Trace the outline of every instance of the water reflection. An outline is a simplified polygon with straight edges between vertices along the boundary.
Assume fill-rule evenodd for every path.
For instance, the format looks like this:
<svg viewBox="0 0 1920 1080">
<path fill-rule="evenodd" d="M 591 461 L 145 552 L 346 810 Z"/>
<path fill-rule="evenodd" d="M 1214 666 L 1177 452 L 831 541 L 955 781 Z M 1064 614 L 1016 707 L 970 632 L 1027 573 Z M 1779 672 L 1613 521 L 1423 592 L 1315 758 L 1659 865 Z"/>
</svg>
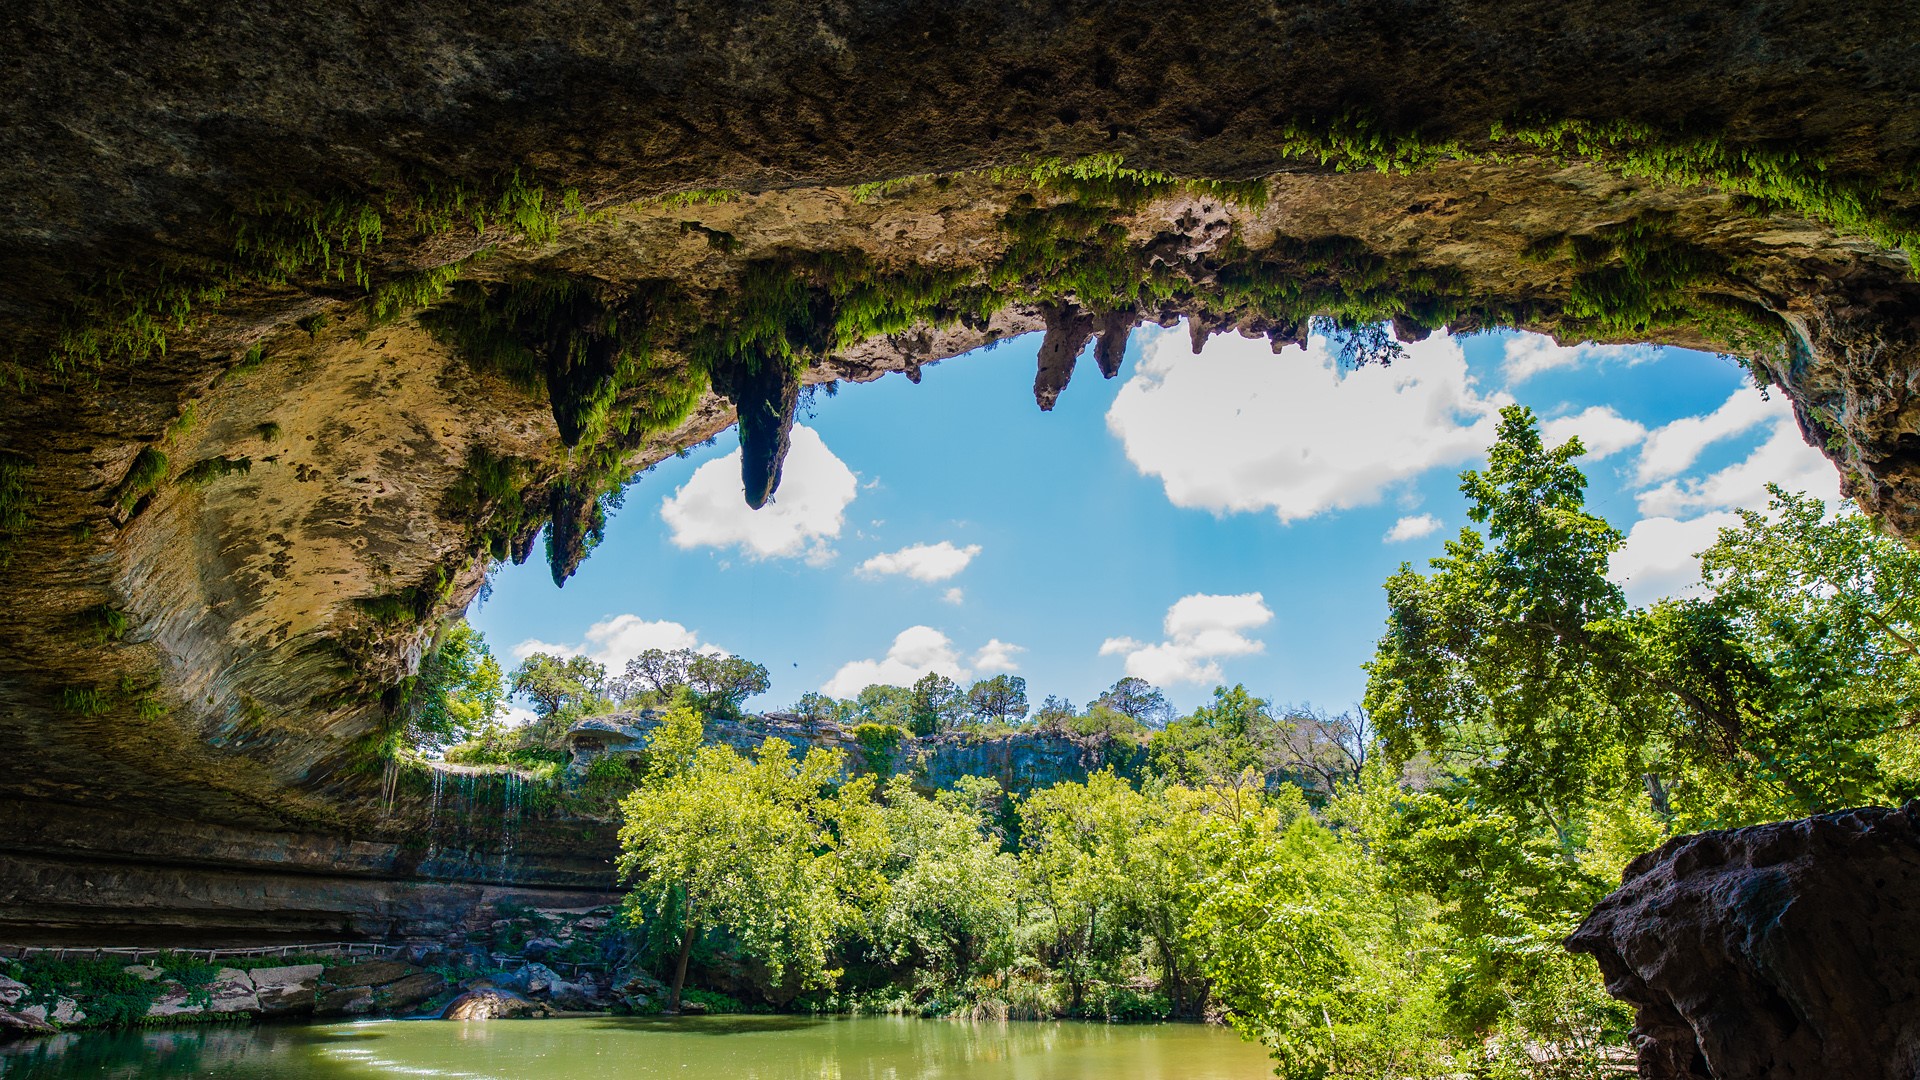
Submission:
<svg viewBox="0 0 1920 1080">
<path fill-rule="evenodd" d="M 1224 1030 L 1191 1025 L 1112 1026 L 1065 1023 L 931 1021 L 901 1018 L 826 1018 L 751 1016 L 680 1019 L 600 1018 L 472 1023 L 386 1021 L 356 1024 L 183 1029 L 161 1032 L 61 1036 L 0 1047 L 0 1076 L 10 1080 L 76 1080 L 80 1077 L 126 1080 L 188 1076 L 232 1080 L 332 1080 L 396 1076 L 473 1080 L 601 1080 L 670 1077 L 680 1080 L 1102 1080 L 1122 1076 L 1144 1080 L 1254 1080 L 1271 1074 L 1263 1053 Z"/>
</svg>

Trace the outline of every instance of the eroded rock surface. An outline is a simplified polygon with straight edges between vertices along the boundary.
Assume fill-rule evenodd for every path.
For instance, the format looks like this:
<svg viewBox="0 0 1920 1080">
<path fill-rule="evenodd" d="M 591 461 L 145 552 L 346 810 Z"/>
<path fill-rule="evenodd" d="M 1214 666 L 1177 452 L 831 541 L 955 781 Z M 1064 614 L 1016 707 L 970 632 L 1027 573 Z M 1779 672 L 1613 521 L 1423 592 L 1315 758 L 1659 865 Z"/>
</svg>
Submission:
<svg viewBox="0 0 1920 1080">
<path fill-rule="evenodd" d="M 1772 1080 L 1837 1077 L 1906 1080 L 1920 1074 L 1920 801 L 1901 809 L 1861 809 L 1787 822 L 1678 838 L 1632 862 L 1621 886 L 1586 919 L 1567 945 L 1597 959 L 1610 992 L 1637 1007 L 1635 1041 L 1643 1080 Z"/>
<path fill-rule="evenodd" d="M 9 386 L 0 411 L 0 736 L 19 767 L 0 775 L 0 924 L 16 939 L 114 936 L 439 934 L 515 886 L 543 904 L 605 899 L 607 830 L 561 820 L 435 830 L 437 798 L 383 769 L 380 752 L 407 709 L 406 681 L 497 560 L 533 557 L 544 531 L 555 581 L 565 581 L 605 526 L 599 499 L 645 467 L 744 420 L 743 495 L 775 498 L 787 428 L 804 387 L 905 373 L 1016 333 L 1055 329 L 1035 390 L 1044 406 L 1063 389 L 1092 323 L 1101 373 L 1118 375 L 1124 329 L 1144 320 L 1297 343 L 1318 315 L 1389 317 L 1400 338 L 1509 323 L 1562 335 L 1736 349 L 1793 400 L 1804 432 L 1893 531 L 1920 537 L 1920 286 L 1900 237 L 1920 229 L 1920 76 L 1910 2 L 1737 0 L 1152 3 L 870 0 L 838 5 L 466 5 L 433 0 L 354 6 L 24 1 L 0 13 L 11 51 L 0 72 L 0 316 Z M 971 770 L 1037 776 L 1007 744 L 953 747 Z M 1774 169 L 1798 162 L 1818 179 L 1782 190 Z"/>
</svg>

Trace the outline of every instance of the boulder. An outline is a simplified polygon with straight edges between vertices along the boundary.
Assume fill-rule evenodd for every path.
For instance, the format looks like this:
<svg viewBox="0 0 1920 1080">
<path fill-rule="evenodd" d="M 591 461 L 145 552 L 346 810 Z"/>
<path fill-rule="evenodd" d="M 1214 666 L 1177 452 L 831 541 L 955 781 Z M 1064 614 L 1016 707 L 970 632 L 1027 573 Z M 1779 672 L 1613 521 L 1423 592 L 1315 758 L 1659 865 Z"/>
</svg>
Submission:
<svg viewBox="0 0 1920 1080">
<path fill-rule="evenodd" d="M 57 1029 L 45 1019 L 45 1009 L 41 1008 L 38 1015 L 33 1015 L 31 1010 L 14 1011 L 6 1008 L 0 1008 L 0 1037 L 15 1035 L 33 1035 L 54 1033 Z"/>
<path fill-rule="evenodd" d="M 316 1002 L 316 988 L 324 968 L 318 964 L 307 964 L 255 969 L 249 973 L 256 993 L 262 1014 L 272 1016 L 298 1015 L 313 1012 Z"/>
<path fill-rule="evenodd" d="M 542 960 L 564 947 L 561 942 L 551 937 L 539 937 L 528 941 L 524 947 L 524 953 L 531 960 Z"/>
<path fill-rule="evenodd" d="M 219 1014 L 249 1013 L 256 1014 L 262 1011 L 255 984 L 247 971 L 222 967 L 218 972 L 214 981 L 204 988 L 211 1000 L 210 1011 Z"/>
<path fill-rule="evenodd" d="M 62 1027 L 72 1026 L 82 1023 L 87 1019 L 87 1015 L 74 999 L 63 996 L 57 999 L 49 1018 L 53 1023 Z"/>
<path fill-rule="evenodd" d="M 373 988 L 357 986 L 330 989 L 320 992 L 315 1001 L 314 1014 L 320 1016 L 363 1015 L 373 1012 L 375 1005 Z"/>
<path fill-rule="evenodd" d="M 130 964 L 123 967 L 122 972 L 148 982 L 156 981 L 162 978 L 164 973 L 160 966 L 149 964 Z"/>
<path fill-rule="evenodd" d="M 442 1010 L 440 1018 L 451 1020 L 486 1020 L 545 1015 L 545 1007 L 519 994 L 506 990 L 491 988 L 470 991 L 457 997 Z"/>
<path fill-rule="evenodd" d="M 1778 1077 L 1843 1077 L 1849 1080 L 1909 1080 L 1920 1075 L 1920 834 L 1920 801 L 1899 809 L 1872 808 L 1677 838 L 1628 865 L 1620 889 L 1600 903 L 1568 940 L 1568 948 L 1595 956 L 1610 992 L 1638 1009 L 1633 1039 L 1643 1080 L 1759 1080 Z"/>
<path fill-rule="evenodd" d="M 396 1011 L 409 1009 L 438 996 L 446 990 L 447 983 L 444 977 L 434 972 L 418 972 L 379 988 L 375 993 L 375 1000 L 383 1009 Z"/>
<path fill-rule="evenodd" d="M 419 969 L 404 961 L 367 961 L 354 964 L 329 966 L 323 972 L 323 980 L 327 983 L 339 987 L 378 987 L 416 973 Z"/>
<path fill-rule="evenodd" d="M 10 1008 L 18 1003 L 27 993 L 29 989 L 26 985 L 13 979 L 0 975 L 0 1007 Z"/>
</svg>

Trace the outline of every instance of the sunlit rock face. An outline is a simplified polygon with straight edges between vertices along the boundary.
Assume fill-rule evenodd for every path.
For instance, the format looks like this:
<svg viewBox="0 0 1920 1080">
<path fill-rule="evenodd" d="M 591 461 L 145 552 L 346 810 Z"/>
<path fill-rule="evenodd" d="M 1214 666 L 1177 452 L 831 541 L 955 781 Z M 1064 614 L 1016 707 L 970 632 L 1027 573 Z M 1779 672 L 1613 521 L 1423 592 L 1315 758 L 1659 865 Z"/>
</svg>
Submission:
<svg viewBox="0 0 1920 1080">
<path fill-rule="evenodd" d="M 31 2 L 9 9 L 0 173 L 0 338 L 11 352 L 0 423 L 0 735 L 17 765 L 0 777 L 2 851 L 29 888 L 0 890 L 0 913 L 17 934 L 164 909 L 205 931 L 246 918 L 195 874 L 312 873 L 481 887 L 605 888 L 608 872 L 550 822 L 552 867 L 529 841 L 473 834 L 459 858 L 419 840 L 431 798 L 380 765 L 420 656 L 481 587 L 489 561 L 545 556 L 564 581 L 605 524 L 597 498 L 637 470 L 748 416 L 742 495 L 773 495 L 800 387 L 905 372 L 1018 332 L 1051 331 L 1035 394 L 1041 407 L 1118 362 L 1126 329 L 1147 320 L 1291 343 L 1314 314 L 1391 319 L 1400 337 L 1510 323 L 1571 337 L 1664 341 L 1751 353 L 1867 507 L 1904 535 L 1920 534 L 1920 412 L 1914 397 L 1920 290 L 1898 241 L 1916 222 L 1920 83 L 1909 4 L 1859 3 L 1179 3 L 735 5 L 383 5 L 377 13 L 322 6 Z M 56 917 L 47 913 L 107 862 L 143 877 Z M 376 903 L 372 885 L 313 904 Z"/>
<path fill-rule="evenodd" d="M 1569 941 L 1570 948 L 1596 957 L 1611 993 L 1637 1006 L 1636 1043 L 1641 1077 L 1665 1080 L 1840 1076 L 1894 1080 L 1920 1073 L 1920 810 L 1920 802 L 1901 809 L 1862 809 L 1795 821 L 1679 838 L 1634 861 L 1625 871 L 1623 887 L 1595 909 Z"/>
</svg>

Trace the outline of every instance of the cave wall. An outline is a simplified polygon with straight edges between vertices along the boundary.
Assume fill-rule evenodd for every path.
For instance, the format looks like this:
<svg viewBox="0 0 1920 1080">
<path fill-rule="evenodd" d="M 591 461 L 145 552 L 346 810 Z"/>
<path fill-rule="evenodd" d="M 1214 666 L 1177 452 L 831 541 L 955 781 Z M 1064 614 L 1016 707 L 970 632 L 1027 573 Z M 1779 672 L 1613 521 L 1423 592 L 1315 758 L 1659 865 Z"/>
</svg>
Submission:
<svg viewBox="0 0 1920 1080">
<path fill-rule="evenodd" d="M 1441 280 L 1471 311 L 1395 325 L 1407 334 L 1484 328 L 1493 314 L 1544 332 L 1739 349 L 1796 404 L 1808 441 L 1827 450 L 1862 504 L 1902 535 L 1920 536 L 1920 419 L 1914 395 L 1920 300 L 1910 255 L 1888 239 L 1919 221 L 1920 65 L 1909 4 L 1747 2 L 927 3 L 615 5 L 593 1 L 495 10 L 423 0 L 359 9 L 313 3 L 28 3 L 0 12 L 11 60 L 0 68 L 0 326 L 10 384 L 0 410 L 0 734 L 15 763 L 0 776 L 0 930 L 17 937 L 146 922 L 188 933 L 386 933 L 504 886 L 590 895 L 606 888 L 605 843 L 562 821 L 503 860 L 504 839 L 472 838 L 472 858 L 425 857 L 417 808 L 395 811 L 378 757 L 423 650 L 480 589 L 497 542 L 524 558 L 553 512 L 590 533 L 595 489 L 567 496 L 595 453 L 600 484 L 728 429 L 739 402 L 698 360 L 698 332 L 738 320 L 757 264 L 852 254 L 887 273 L 994 276 L 1017 246 L 1013 215 L 1071 205 L 1082 196 L 1035 181 L 1034 162 L 1104 155 L 1198 181 L 1261 182 L 1265 199 L 1167 185 L 1103 208 L 1107 247 L 1175 279 L 1172 294 L 1106 311 L 1043 280 L 990 313 L 939 310 L 860 340 L 810 348 L 798 380 L 820 384 L 905 373 L 1009 334 L 1053 328 L 1055 370 L 1037 374 L 1037 396 L 1075 392 L 1061 371 L 1092 314 L 1113 334 L 1144 318 L 1293 341 L 1302 328 L 1226 302 L 1246 268 L 1266 260 L 1318 283 L 1416 293 Z M 559 403 L 468 356 L 435 327 L 453 297 L 494 296 L 531 275 L 561 276 L 618 300 L 669 290 L 682 308 L 651 354 L 666 374 L 700 374 L 698 399 L 664 428 L 572 446 Z M 1759 319 L 1780 333 L 1765 349 L 1680 318 L 1599 332 L 1571 314 L 1582 271 L 1547 241 L 1609 237 L 1648 222 L 1710 271 L 1672 287 L 1688 303 Z M 1628 133 L 1596 144 L 1501 141 L 1497 128 L 1573 120 Z M 1757 195 L 1767 169 L 1789 160 L 1820 161 L 1814 204 Z M 513 500 L 470 499 L 476 451 L 519 463 Z M 638 387 L 616 406 L 644 411 L 654 390 Z"/>
</svg>

